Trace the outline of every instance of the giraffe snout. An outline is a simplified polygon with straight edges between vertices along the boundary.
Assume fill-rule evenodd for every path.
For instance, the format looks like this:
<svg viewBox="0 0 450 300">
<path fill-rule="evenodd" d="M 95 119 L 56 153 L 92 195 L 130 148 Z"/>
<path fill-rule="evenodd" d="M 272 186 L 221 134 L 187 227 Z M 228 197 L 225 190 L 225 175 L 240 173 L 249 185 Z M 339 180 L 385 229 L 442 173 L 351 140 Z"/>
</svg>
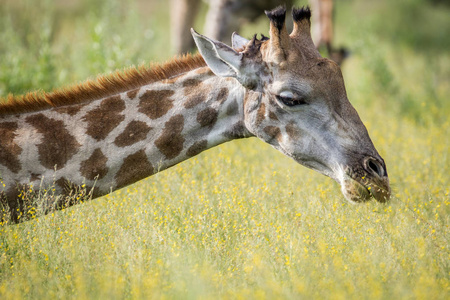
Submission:
<svg viewBox="0 0 450 300">
<path fill-rule="evenodd" d="M 384 203 L 389 201 L 391 192 L 385 164 L 383 160 L 380 158 L 369 156 L 362 159 L 362 162 L 354 164 L 353 167 L 349 166 L 346 169 L 344 179 L 341 184 L 343 193 L 346 198 L 352 202 L 363 202 L 368 201 L 372 198 L 379 202 Z"/>
</svg>

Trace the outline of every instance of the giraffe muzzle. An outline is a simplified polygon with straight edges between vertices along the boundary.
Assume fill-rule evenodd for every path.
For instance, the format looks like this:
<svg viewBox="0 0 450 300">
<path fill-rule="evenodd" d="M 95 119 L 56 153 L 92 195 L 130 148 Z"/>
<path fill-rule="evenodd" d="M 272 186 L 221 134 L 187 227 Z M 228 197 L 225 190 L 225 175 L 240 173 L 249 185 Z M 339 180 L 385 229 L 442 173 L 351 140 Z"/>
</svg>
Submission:
<svg viewBox="0 0 450 300">
<path fill-rule="evenodd" d="M 357 203 L 369 201 L 373 198 L 380 203 L 384 203 L 390 200 L 391 191 L 389 181 L 389 180 L 384 162 L 380 159 L 368 157 L 362 161 L 362 167 L 358 166 L 356 167 L 346 167 L 344 178 L 341 184 L 342 188 L 342 192 L 347 199 L 352 202 L 357 202 Z"/>
</svg>

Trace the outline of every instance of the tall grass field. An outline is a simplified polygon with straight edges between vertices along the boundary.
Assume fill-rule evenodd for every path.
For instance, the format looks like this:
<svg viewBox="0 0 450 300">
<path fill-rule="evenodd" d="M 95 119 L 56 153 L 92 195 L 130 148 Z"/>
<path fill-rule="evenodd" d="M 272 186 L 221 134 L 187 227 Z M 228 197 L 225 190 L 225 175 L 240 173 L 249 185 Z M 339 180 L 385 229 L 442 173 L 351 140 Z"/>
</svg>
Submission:
<svg viewBox="0 0 450 300">
<path fill-rule="evenodd" d="M 0 224 L 0 299 L 351 299 L 450 299 L 450 6 L 444 1 L 420 0 L 389 1 L 337 0 L 335 15 L 335 43 L 349 49 L 352 53 L 342 66 L 348 95 L 366 126 L 377 149 L 385 160 L 393 191 L 390 202 L 353 205 L 344 200 L 337 183 L 296 163 L 256 138 L 233 141 L 207 151 L 170 169 L 103 197 L 15 225 Z M 167 1 L 71 0 L 0 0 L 0 97 L 41 89 L 46 91 L 130 66 L 170 60 L 169 8 Z M 250 37 L 255 33 L 268 34 L 269 21 L 263 16 L 257 23 L 245 25 L 240 35 Z M 196 29 L 201 33 L 206 7 L 202 8 Z"/>
</svg>

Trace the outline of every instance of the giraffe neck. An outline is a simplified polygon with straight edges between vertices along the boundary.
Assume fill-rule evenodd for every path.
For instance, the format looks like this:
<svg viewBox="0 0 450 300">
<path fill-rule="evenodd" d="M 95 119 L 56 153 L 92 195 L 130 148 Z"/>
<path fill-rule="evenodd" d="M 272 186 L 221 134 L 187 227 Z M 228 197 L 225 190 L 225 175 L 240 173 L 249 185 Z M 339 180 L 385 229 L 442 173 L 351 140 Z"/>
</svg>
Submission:
<svg viewBox="0 0 450 300">
<path fill-rule="evenodd" d="M 225 79 L 214 75 L 206 66 L 186 74 L 139 89 L 133 101 L 139 102 L 137 110 L 145 115 L 150 129 L 147 139 L 143 141 L 143 145 L 134 147 L 138 151 L 145 151 L 149 164 L 153 170 L 152 174 L 164 170 L 178 163 L 194 156 L 205 150 L 234 139 L 247 137 L 251 136 L 244 124 L 244 107 L 243 102 L 245 89 L 233 79 Z M 118 188 L 136 181 L 122 177 L 120 169 L 116 176 Z M 151 174 L 145 174 L 144 178 Z M 140 166 L 139 162 L 136 167 Z"/>
<path fill-rule="evenodd" d="M 245 90 L 235 79 L 226 79 L 216 76 L 205 66 L 183 74 L 109 97 L 84 103 L 53 108 L 46 110 L 16 115 L 5 116 L 0 119 L 0 132 L 8 140 L 0 144 L 0 148 L 7 148 L 10 157 L 0 157 L 0 175 L 4 183 L 3 192 L 0 184 L 0 194 L 6 195 L 10 204 L 16 201 L 18 193 L 17 186 L 31 186 L 35 189 L 52 187 L 57 194 L 64 194 L 72 187 L 85 186 L 93 191 L 94 198 L 125 186 L 163 170 L 200 153 L 207 149 L 233 139 L 252 136 L 244 124 L 244 98 Z"/>
</svg>

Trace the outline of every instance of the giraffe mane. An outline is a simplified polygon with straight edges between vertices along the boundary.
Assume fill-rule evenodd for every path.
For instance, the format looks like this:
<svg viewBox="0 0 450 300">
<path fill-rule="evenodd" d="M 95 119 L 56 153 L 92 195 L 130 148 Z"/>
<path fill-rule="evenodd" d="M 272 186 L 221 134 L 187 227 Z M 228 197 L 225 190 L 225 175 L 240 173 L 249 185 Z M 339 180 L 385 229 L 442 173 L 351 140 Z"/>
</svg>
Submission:
<svg viewBox="0 0 450 300">
<path fill-rule="evenodd" d="M 193 69 L 206 66 L 205 62 L 200 54 L 192 55 L 188 54 L 180 57 L 176 57 L 165 63 L 157 64 L 145 65 L 137 67 L 133 66 L 123 70 L 104 75 L 100 75 L 93 79 L 89 79 L 83 82 L 65 87 L 56 89 L 50 92 L 39 91 L 35 91 L 22 95 L 15 96 L 11 93 L 5 98 L 0 97 L 0 115 L 4 115 L 37 111 L 54 107 L 83 103 L 113 95 L 134 89 L 151 83 L 170 78 Z"/>
</svg>

